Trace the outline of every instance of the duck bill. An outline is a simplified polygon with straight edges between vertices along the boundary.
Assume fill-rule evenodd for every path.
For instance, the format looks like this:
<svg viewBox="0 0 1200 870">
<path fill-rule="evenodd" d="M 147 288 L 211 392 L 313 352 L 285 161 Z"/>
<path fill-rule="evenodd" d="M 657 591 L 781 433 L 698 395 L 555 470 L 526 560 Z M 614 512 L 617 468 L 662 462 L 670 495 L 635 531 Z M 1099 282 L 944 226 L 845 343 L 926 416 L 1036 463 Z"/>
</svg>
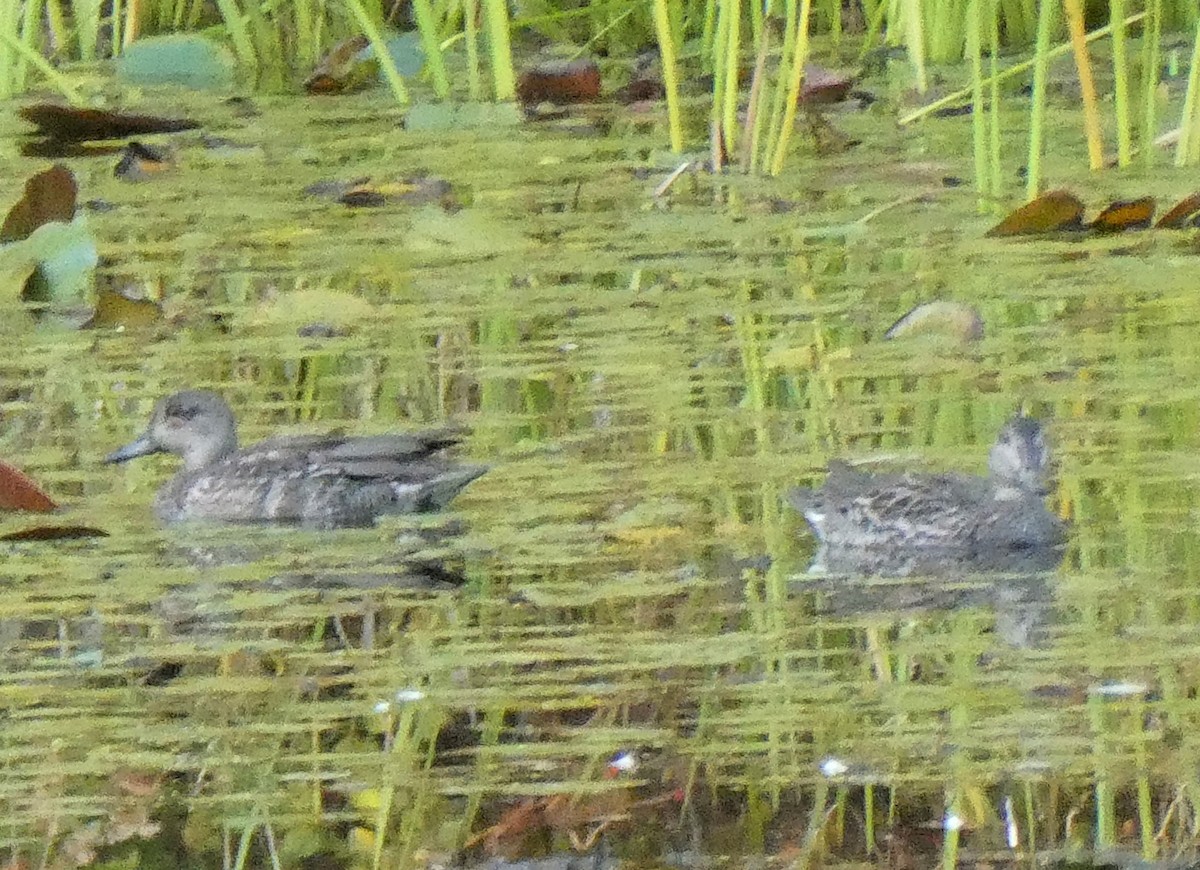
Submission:
<svg viewBox="0 0 1200 870">
<path fill-rule="evenodd" d="M 104 462 L 108 464 L 122 463 L 135 458 L 160 452 L 162 448 L 151 439 L 147 433 L 134 441 L 114 451 L 105 457 Z"/>
</svg>

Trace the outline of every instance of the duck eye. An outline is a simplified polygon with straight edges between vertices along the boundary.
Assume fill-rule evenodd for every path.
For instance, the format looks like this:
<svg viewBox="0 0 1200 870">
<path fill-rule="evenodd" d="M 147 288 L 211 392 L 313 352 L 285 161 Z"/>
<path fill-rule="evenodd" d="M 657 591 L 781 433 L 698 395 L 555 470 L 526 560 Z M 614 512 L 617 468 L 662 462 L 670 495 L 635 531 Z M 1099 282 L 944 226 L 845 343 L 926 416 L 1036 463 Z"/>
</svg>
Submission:
<svg viewBox="0 0 1200 870">
<path fill-rule="evenodd" d="M 169 408 L 166 415 L 168 420 L 181 423 L 195 418 L 198 414 L 200 409 L 196 406 L 192 405 L 181 405 Z"/>
</svg>

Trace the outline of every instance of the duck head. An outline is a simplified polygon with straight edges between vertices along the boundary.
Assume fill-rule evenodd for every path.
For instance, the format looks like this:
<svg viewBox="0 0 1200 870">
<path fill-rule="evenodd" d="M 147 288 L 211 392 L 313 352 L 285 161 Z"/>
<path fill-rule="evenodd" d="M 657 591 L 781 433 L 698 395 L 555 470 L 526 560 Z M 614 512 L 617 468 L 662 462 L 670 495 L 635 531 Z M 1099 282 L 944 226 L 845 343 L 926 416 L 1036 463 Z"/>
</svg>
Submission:
<svg viewBox="0 0 1200 870">
<path fill-rule="evenodd" d="M 1003 488 L 1016 490 L 1018 494 L 1042 494 L 1046 493 L 1050 459 L 1048 446 L 1040 421 L 1018 414 L 1002 428 L 991 450 L 989 458 L 989 470 L 993 480 Z"/>
<path fill-rule="evenodd" d="M 160 400 L 156 405 L 145 433 L 137 439 L 105 457 L 106 463 L 119 463 L 141 456 L 162 452 L 174 454 L 182 458 L 186 471 L 200 469 L 233 453 L 237 448 L 236 423 L 231 409 L 220 395 L 206 391 L 189 390 L 179 392 Z"/>
</svg>

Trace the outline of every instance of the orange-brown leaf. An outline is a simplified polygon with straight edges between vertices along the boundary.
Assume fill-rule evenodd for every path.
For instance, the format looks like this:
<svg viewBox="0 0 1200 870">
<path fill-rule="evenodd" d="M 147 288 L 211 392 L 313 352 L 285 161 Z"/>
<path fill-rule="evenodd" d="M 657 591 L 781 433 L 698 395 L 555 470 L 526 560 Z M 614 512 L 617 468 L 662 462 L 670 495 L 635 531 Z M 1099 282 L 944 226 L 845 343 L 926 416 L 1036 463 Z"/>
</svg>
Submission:
<svg viewBox="0 0 1200 870">
<path fill-rule="evenodd" d="M 1089 226 L 1093 231 L 1103 233 L 1113 233 L 1136 229 L 1145 229 L 1151 225 L 1156 206 L 1156 200 L 1152 197 L 1143 197 L 1134 200 L 1116 201 L 1108 205 Z"/>
<path fill-rule="evenodd" d="M 1004 237 L 1020 235 L 1034 235 L 1079 228 L 1082 224 L 1084 204 L 1065 188 L 1048 192 L 1012 212 L 986 233 L 987 237 Z"/>
<path fill-rule="evenodd" d="M 40 512 L 51 512 L 58 506 L 34 481 L 14 466 L 0 459 L 0 509 Z"/>
<path fill-rule="evenodd" d="M 1196 224 L 1196 219 L 1200 214 L 1200 192 L 1196 192 L 1180 201 L 1165 213 L 1156 224 L 1156 228 L 1169 229 L 1182 229 Z"/>
<path fill-rule="evenodd" d="M 51 167 L 30 177 L 26 183 L 23 196 L 10 210 L 0 230 L 0 242 L 11 242 L 26 238 L 41 226 L 52 221 L 69 222 L 73 219 L 76 208 L 77 185 L 73 173 L 61 163 Z"/>
</svg>

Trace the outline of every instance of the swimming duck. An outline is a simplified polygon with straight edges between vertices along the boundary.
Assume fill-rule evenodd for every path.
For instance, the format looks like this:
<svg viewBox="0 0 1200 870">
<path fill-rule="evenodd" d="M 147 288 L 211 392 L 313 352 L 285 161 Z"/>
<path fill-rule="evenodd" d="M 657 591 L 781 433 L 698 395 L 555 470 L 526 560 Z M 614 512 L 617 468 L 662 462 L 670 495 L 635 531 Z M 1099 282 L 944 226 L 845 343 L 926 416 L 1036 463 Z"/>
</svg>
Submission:
<svg viewBox="0 0 1200 870">
<path fill-rule="evenodd" d="M 158 491 L 153 509 L 164 523 L 195 519 L 228 522 L 296 524 L 317 528 L 369 526 L 381 515 L 433 511 L 445 507 L 464 487 L 488 470 L 485 466 L 458 465 L 436 454 L 461 440 L 452 429 L 354 438 L 336 434 L 275 437 L 239 450 L 234 414 L 223 398 L 212 392 L 186 389 L 158 401 L 143 436 L 107 456 L 105 462 L 117 463 L 161 451 L 182 457 L 184 467 Z"/>
<path fill-rule="evenodd" d="M 831 550 L 926 550 L 948 557 L 972 559 L 996 552 L 1051 547 L 1061 544 L 1065 536 L 1064 524 L 1046 508 L 1044 501 L 1050 452 L 1040 422 L 1019 414 L 1005 424 L 990 451 L 988 477 L 954 473 L 932 474 L 873 474 L 860 472 L 841 462 L 831 462 L 826 482 L 818 489 L 791 489 L 785 499 L 803 515 L 827 554 Z"/>
</svg>

